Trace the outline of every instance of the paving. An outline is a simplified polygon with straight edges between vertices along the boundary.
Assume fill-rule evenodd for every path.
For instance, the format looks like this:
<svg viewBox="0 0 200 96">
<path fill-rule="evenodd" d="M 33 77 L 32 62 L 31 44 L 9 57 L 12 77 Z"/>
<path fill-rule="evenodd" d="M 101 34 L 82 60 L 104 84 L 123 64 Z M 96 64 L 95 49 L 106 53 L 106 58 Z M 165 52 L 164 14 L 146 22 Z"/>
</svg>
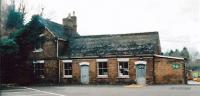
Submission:
<svg viewBox="0 0 200 96">
<path fill-rule="evenodd" d="M 4 90 L 0 90 L 1 91 L 0 96 L 200 96 L 200 85 L 151 85 L 138 87 L 129 87 L 121 85 L 71 85 L 67 86 L 36 86 L 20 87 L 16 87 Z"/>
<path fill-rule="evenodd" d="M 200 82 L 194 81 L 190 80 L 192 81 L 188 81 L 188 84 L 200 84 Z"/>
</svg>

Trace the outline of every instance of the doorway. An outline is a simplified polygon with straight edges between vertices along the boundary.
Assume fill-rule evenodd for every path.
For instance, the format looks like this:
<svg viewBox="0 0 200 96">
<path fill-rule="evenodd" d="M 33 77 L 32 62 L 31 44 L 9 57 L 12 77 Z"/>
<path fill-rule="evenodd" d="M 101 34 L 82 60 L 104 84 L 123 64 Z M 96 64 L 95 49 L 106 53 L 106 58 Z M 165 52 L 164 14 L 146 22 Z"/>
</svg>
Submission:
<svg viewBox="0 0 200 96">
<path fill-rule="evenodd" d="M 84 84 L 89 84 L 89 63 L 87 62 L 84 62 L 80 63 L 80 74 L 81 76 L 80 75 L 81 83 Z"/>
<path fill-rule="evenodd" d="M 136 67 L 136 80 L 137 84 L 141 85 L 145 85 L 146 83 L 146 62 L 144 61 L 140 62 L 142 61 L 137 61 L 136 63 L 135 61 Z"/>
</svg>

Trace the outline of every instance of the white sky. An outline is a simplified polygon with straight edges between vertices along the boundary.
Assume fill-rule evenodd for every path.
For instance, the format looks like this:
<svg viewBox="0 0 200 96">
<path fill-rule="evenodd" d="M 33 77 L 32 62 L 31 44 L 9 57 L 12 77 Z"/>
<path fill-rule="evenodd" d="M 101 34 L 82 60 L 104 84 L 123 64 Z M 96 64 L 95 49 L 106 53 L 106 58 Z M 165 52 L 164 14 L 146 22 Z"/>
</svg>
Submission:
<svg viewBox="0 0 200 96">
<path fill-rule="evenodd" d="M 157 31 L 159 32 L 162 49 L 164 51 L 177 48 L 182 49 L 183 45 L 191 49 L 200 51 L 200 1 L 198 0 L 23 0 L 27 7 L 27 20 L 33 14 L 38 14 L 44 6 L 44 17 L 49 18 L 53 21 L 60 23 L 62 23 L 62 18 L 67 17 L 68 13 L 72 13 L 72 11 L 76 11 L 78 32 L 82 35 L 112 34 L 134 33 L 141 32 Z M 20 1 L 22 0 L 15 0 Z"/>
</svg>

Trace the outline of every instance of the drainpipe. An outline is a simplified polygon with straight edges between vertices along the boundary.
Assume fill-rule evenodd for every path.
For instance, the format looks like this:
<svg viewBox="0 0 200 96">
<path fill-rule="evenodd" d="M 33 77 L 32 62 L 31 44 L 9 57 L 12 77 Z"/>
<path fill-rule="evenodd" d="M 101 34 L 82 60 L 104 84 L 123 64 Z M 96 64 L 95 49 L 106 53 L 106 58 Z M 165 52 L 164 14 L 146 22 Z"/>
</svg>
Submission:
<svg viewBox="0 0 200 96">
<path fill-rule="evenodd" d="M 56 56 L 58 59 L 58 38 L 56 41 Z"/>
<path fill-rule="evenodd" d="M 57 53 L 56 51 L 58 62 L 58 71 L 59 69 L 58 76 L 58 83 L 60 83 L 60 60 L 58 59 L 59 55 L 59 46 L 58 37 L 57 40 L 57 44 L 56 42 L 57 46 Z"/>
<path fill-rule="evenodd" d="M 153 84 L 156 84 L 155 75 L 155 56 L 153 54 L 153 72 L 152 70 L 153 74 Z"/>
<path fill-rule="evenodd" d="M 187 72 L 188 74 L 187 69 L 188 61 L 185 57 L 183 63 L 184 68 L 183 66 L 183 69 L 184 73 L 183 71 L 184 75 L 184 84 L 188 84 L 187 81 L 188 77 L 187 79 Z"/>
<path fill-rule="evenodd" d="M 58 65 L 59 68 L 59 84 L 61 80 L 60 79 L 60 60 L 58 60 L 59 64 L 58 62 L 59 66 Z"/>
</svg>

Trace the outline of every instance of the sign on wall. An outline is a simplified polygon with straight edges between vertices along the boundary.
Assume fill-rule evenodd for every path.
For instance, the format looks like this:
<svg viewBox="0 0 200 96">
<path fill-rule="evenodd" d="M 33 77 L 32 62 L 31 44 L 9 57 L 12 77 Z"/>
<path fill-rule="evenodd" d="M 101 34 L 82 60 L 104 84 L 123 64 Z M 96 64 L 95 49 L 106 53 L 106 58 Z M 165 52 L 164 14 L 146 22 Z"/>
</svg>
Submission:
<svg viewBox="0 0 200 96">
<path fill-rule="evenodd" d="M 180 64 L 174 63 L 172 65 L 173 70 L 174 69 L 179 69 L 181 67 Z"/>
</svg>

